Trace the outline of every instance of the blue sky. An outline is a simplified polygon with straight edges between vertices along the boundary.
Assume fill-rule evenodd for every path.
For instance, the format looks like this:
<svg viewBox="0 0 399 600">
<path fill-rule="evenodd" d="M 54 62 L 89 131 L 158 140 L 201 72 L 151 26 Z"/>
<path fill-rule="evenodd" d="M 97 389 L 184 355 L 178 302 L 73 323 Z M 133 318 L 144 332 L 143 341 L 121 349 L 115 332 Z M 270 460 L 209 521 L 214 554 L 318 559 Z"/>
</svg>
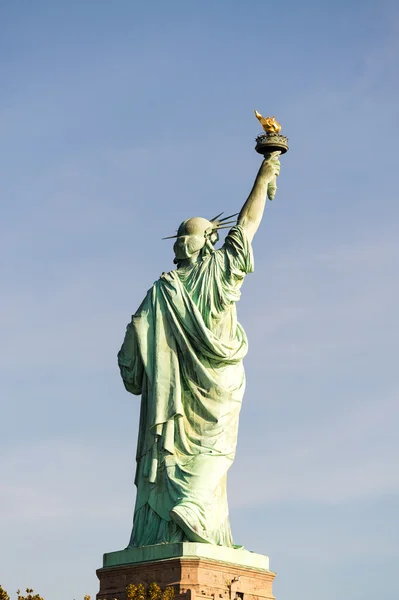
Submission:
<svg viewBox="0 0 399 600">
<path fill-rule="evenodd" d="M 273 591 L 279 600 L 336 600 L 337 592 L 353 600 L 396 597 L 399 552 L 398 317 L 399 285 L 398 196 L 397 192 L 399 8 L 396 2 L 366 0 L 268 3 L 259 1 L 129 2 L 35 0 L 0 4 L 0 185 L 2 205 L 0 327 L 1 334 L 0 389 L 2 405 L 0 449 L 0 583 L 11 593 L 18 587 L 34 586 L 46 599 L 69 600 L 98 591 L 95 569 L 100 567 L 103 552 L 124 548 L 129 538 L 134 500 L 133 476 L 139 401 L 124 391 L 115 362 L 126 324 L 155 278 L 173 266 L 172 243 L 160 239 L 173 233 L 183 218 L 239 211 L 250 189 L 261 160 L 252 147 L 259 128 L 252 111 L 276 115 L 290 139 L 290 152 L 282 158 L 279 190 L 254 241 L 255 273 L 247 278 L 237 312 L 251 343 L 246 365 L 248 384 L 242 412 L 237 458 L 229 477 L 229 498 L 235 542 L 270 556 L 271 568 L 278 572 Z"/>
</svg>

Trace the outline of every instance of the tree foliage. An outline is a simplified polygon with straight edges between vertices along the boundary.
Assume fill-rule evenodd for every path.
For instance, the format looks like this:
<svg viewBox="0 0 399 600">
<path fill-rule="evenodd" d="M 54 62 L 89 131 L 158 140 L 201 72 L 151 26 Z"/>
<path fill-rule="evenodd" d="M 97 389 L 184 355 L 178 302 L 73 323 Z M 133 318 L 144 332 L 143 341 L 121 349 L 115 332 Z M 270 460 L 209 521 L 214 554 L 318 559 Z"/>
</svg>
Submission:
<svg viewBox="0 0 399 600">
<path fill-rule="evenodd" d="M 10 597 L 6 591 L 6 589 L 5 591 L 1 585 L 0 586 L 0 600 L 10 600 Z"/>
<path fill-rule="evenodd" d="M 175 592 L 173 586 L 168 586 L 162 591 L 156 582 L 152 582 L 146 590 L 143 584 L 129 584 L 126 589 L 127 596 L 128 600 L 174 600 Z M 44 600 L 38 593 L 34 594 L 34 589 L 26 588 L 26 595 L 21 594 L 20 590 L 17 590 L 17 600 Z M 10 600 L 10 597 L 0 584 L 0 600 Z M 83 600 L 91 600 L 91 595 L 85 595 Z"/>
</svg>

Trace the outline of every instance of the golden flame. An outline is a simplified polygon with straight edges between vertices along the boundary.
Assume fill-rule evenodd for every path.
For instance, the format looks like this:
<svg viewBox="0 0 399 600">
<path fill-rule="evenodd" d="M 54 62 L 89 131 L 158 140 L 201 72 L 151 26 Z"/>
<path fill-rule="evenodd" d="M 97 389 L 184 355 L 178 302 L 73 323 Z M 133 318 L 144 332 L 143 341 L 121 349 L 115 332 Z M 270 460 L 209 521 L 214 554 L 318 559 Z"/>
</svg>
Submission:
<svg viewBox="0 0 399 600">
<path fill-rule="evenodd" d="M 255 115 L 261 124 L 265 132 L 269 134 L 273 133 L 278 134 L 281 130 L 281 126 L 277 121 L 274 116 L 265 118 L 259 112 L 255 110 Z"/>
</svg>

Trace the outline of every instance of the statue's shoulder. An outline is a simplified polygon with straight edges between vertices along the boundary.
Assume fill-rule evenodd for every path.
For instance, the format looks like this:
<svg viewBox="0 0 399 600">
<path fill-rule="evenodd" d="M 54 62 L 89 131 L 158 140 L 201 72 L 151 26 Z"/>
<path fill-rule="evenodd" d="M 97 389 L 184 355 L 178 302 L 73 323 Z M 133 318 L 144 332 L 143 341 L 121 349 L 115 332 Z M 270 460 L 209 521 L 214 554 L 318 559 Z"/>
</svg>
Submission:
<svg viewBox="0 0 399 600">
<path fill-rule="evenodd" d="M 154 284 L 154 286 L 159 285 L 157 286 L 161 286 L 165 284 L 165 283 L 169 283 L 177 281 L 179 278 L 177 271 L 177 269 L 175 269 L 168 272 L 162 272 L 162 273 L 159 278 Z"/>
</svg>

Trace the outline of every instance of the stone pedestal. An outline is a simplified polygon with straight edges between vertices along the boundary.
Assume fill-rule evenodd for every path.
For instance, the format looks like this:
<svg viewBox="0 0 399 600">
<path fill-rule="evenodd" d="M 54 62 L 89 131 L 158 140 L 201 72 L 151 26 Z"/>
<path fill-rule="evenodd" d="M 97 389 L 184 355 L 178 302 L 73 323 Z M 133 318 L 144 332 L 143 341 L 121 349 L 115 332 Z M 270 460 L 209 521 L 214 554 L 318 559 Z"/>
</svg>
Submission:
<svg viewBox="0 0 399 600">
<path fill-rule="evenodd" d="M 126 586 L 131 583 L 137 584 L 142 583 L 146 587 L 154 581 L 163 589 L 167 586 L 174 586 L 176 600 L 275 600 L 272 591 L 272 584 L 275 574 L 269 570 L 269 561 L 267 557 L 239 549 L 234 549 L 194 543 L 183 543 L 179 544 L 165 544 L 125 550 L 104 555 L 104 567 L 96 571 L 100 582 L 100 589 L 96 600 L 126 600 Z"/>
</svg>

